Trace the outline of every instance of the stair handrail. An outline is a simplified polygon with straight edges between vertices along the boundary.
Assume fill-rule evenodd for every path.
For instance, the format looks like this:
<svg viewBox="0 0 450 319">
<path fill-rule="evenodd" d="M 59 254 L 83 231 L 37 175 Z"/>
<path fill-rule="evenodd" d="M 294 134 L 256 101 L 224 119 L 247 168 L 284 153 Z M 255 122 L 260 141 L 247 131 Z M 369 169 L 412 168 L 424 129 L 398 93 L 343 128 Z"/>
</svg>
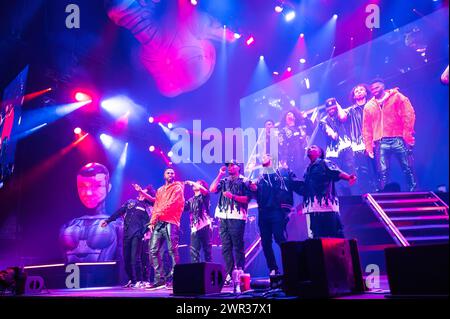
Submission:
<svg viewBox="0 0 450 319">
<path fill-rule="evenodd" d="M 390 233 L 393 237 L 396 242 L 402 246 L 406 247 L 411 245 L 409 243 L 401 233 L 382 208 L 376 201 L 373 196 L 369 193 L 368 193 L 364 195 L 365 198 L 369 203 L 373 210 L 379 217 L 385 225 Z"/>
</svg>

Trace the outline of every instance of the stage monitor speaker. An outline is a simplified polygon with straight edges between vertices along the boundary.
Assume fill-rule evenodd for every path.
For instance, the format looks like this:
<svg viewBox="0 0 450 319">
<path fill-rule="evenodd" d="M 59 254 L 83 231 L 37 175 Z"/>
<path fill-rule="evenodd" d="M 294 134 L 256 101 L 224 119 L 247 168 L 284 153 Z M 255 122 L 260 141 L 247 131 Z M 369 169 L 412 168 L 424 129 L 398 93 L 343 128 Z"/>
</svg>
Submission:
<svg viewBox="0 0 450 319">
<path fill-rule="evenodd" d="M 340 295 L 359 293 L 364 292 L 364 286 L 356 240 L 350 240 L 335 238 L 324 238 L 322 239 L 309 239 L 305 241 L 297 242 L 287 242 L 282 244 L 281 249 L 284 274 L 283 283 L 283 289 L 287 295 L 292 295 L 307 298 L 327 298 Z"/>
<path fill-rule="evenodd" d="M 44 278 L 45 288 L 48 289 L 82 288 L 103 287 L 111 287 L 119 284 L 118 277 L 118 267 L 117 262 L 93 262 L 91 263 L 80 263 L 65 265 L 66 264 L 41 265 L 25 267 L 25 271 L 28 276 L 38 276 Z M 71 265 L 75 265 L 72 269 Z"/>
<path fill-rule="evenodd" d="M 216 293 L 220 293 L 224 283 L 224 273 L 223 266 L 220 264 L 205 262 L 200 263 L 178 264 L 174 266 L 173 287 L 173 295 L 199 295 Z"/>
<path fill-rule="evenodd" d="M 41 293 L 43 288 L 44 288 L 44 280 L 42 277 L 38 276 L 27 276 L 25 283 L 24 290 L 25 295 L 39 294 Z"/>
<path fill-rule="evenodd" d="M 386 265 L 389 284 L 392 297 L 398 296 L 436 296 L 440 295 L 444 296 L 448 296 L 449 292 L 449 246 L 447 242 L 446 244 L 424 245 L 389 248 L 385 249 Z"/>
</svg>

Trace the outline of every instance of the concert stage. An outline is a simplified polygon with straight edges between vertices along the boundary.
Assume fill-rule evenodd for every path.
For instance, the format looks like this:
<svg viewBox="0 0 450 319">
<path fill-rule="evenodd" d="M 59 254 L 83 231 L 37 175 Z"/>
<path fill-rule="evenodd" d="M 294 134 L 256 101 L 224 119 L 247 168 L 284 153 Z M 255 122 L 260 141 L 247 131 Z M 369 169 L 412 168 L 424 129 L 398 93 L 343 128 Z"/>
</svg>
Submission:
<svg viewBox="0 0 450 319">
<path fill-rule="evenodd" d="M 250 302 L 254 300 L 280 305 L 306 300 L 382 300 L 448 297 L 449 192 L 449 0 L 394 1 L 384 0 L 16 0 L 0 2 L 0 301 L 61 302 L 105 302 L 126 301 L 158 304 L 192 302 Z M 234 293 L 230 282 L 241 283 L 244 293 Z M 162 283 L 174 288 L 147 289 Z M 127 283 L 136 289 L 121 288 Z"/>
</svg>

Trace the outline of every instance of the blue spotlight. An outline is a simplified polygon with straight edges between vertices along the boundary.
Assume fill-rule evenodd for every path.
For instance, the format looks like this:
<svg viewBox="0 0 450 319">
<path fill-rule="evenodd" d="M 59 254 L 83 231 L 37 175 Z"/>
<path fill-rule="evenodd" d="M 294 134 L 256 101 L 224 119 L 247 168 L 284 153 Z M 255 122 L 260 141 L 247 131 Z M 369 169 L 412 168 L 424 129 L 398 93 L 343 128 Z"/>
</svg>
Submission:
<svg viewBox="0 0 450 319">
<path fill-rule="evenodd" d="M 121 167 L 124 167 L 126 165 L 127 157 L 128 142 L 126 142 L 124 147 L 119 160 L 119 165 L 117 166 Z"/>
</svg>

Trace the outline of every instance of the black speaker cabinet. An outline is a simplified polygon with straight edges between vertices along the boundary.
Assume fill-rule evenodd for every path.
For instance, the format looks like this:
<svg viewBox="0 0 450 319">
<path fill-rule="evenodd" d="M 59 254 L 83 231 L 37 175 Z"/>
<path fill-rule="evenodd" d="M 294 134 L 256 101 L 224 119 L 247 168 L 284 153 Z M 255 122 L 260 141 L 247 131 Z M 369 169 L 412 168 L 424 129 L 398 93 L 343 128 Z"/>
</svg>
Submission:
<svg viewBox="0 0 450 319">
<path fill-rule="evenodd" d="M 97 263 L 78 263 L 66 265 L 65 264 L 61 264 L 34 266 L 24 267 L 24 271 L 30 276 L 37 276 L 43 278 L 44 282 L 44 288 L 51 289 L 80 288 L 103 287 L 109 287 L 119 285 L 118 274 L 118 266 L 116 262 L 99 262 Z"/>
<path fill-rule="evenodd" d="M 440 295 L 444 296 L 449 294 L 449 244 L 445 244 L 423 245 L 404 247 L 387 248 L 385 251 L 386 263 L 389 285 L 392 297 L 399 296 L 409 296 L 416 295 L 425 296 Z"/>
<path fill-rule="evenodd" d="M 282 244 L 281 249 L 284 274 L 283 283 L 283 289 L 287 295 L 292 295 L 307 298 L 327 298 L 340 295 L 359 293 L 364 292 L 364 286 L 356 240 L 350 240 L 334 238 L 325 238 L 321 239 L 310 239 L 300 242 L 287 242 Z"/>
<path fill-rule="evenodd" d="M 200 263 L 178 264 L 174 266 L 173 287 L 173 295 L 199 295 L 216 293 L 220 293 L 224 283 L 224 273 L 223 266 L 220 264 L 205 262 Z"/>
</svg>

